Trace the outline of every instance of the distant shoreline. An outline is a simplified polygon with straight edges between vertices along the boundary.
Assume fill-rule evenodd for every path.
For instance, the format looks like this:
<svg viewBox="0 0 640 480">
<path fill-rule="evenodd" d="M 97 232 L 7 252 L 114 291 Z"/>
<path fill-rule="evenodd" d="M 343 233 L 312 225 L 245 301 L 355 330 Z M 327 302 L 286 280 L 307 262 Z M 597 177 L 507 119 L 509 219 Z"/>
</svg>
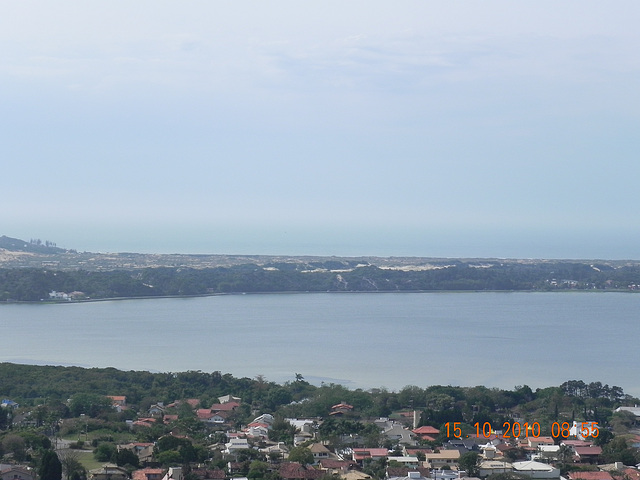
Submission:
<svg viewBox="0 0 640 480">
<path fill-rule="evenodd" d="M 568 294 L 572 293 L 581 294 L 589 293 L 593 294 L 620 293 L 636 294 L 640 292 L 636 290 L 618 289 L 599 290 L 595 289 L 591 290 L 580 289 L 568 290 L 536 290 L 532 289 L 526 290 L 420 290 L 386 291 L 293 291 L 251 292 L 225 292 L 205 294 L 185 295 L 143 296 L 124 297 L 92 298 L 77 300 L 68 300 L 54 301 L 50 300 L 32 301 L 8 301 L 0 302 L 0 305 L 18 304 L 45 305 L 60 305 L 114 301 L 141 300 L 172 299 L 178 299 L 201 298 L 221 296 L 264 295 L 273 295 L 336 294 L 342 295 L 349 294 L 408 294 L 431 293 L 456 294 L 473 293 L 541 293 Z"/>
</svg>

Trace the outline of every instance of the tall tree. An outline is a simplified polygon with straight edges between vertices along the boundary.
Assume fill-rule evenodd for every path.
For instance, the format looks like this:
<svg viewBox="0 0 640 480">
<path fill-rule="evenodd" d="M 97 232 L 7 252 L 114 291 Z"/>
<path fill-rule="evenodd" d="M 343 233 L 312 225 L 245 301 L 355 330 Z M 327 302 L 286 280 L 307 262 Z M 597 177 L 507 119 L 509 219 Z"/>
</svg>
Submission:
<svg viewBox="0 0 640 480">
<path fill-rule="evenodd" d="M 42 455 L 38 472 L 39 480 L 62 480 L 62 465 L 55 451 L 51 450 L 46 450 Z"/>
</svg>

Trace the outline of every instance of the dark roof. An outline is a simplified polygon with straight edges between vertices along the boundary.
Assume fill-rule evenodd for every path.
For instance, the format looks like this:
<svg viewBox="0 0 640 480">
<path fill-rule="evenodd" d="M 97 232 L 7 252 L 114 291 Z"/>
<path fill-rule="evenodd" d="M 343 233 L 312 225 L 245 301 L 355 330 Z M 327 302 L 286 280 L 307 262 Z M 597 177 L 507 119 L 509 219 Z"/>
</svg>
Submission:
<svg viewBox="0 0 640 480">
<path fill-rule="evenodd" d="M 218 469 L 193 469 L 191 472 L 201 479 L 207 479 L 222 480 L 226 478 L 224 470 Z"/>
<path fill-rule="evenodd" d="M 311 468 L 308 468 L 296 462 L 286 462 L 281 464 L 279 471 L 280 476 L 285 480 L 290 479 L 316 479 L 324 475 L 325 472 Z"/>
<path fill-rule="evenodd" d="M 352 468 L 357 467 L 357 463 L 352 461 L 332 459 L 321 459 L 319 462 L 320 466 L 325 469 L 333 469 Z"/>
</svg>

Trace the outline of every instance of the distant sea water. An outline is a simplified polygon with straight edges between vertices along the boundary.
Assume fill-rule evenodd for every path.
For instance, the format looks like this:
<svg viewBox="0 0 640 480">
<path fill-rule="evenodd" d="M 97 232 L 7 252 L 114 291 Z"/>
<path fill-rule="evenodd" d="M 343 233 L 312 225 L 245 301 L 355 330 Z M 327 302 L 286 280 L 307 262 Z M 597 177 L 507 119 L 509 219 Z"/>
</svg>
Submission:
<svg viewBox="0 0 640 480">
<path fill-rule="evenodd" d="M 313 383 L 339 383 L 351 388 L 385 387 L 396 391 L 407 385 L 482 385 L 509 389 L 526 384 L 533 388 L 555 386 L 572 379 L 620 386 L 627 393 L 640 397 L 640 378 L 637 374 L 640 357 L 640 295 L 629 293 L 392 293 L 258 294 L 137 300 L 126 300 L 65 304 L 10 304 L 0 306 L 0 326 L 2 333 L 1 362 L 78 366 L 173 372 L 190 370 L 213 371 L 248 377 L 264 375 L 267 380 L 283 382 L 294 379 L 297 372 Z"/>
</svg>

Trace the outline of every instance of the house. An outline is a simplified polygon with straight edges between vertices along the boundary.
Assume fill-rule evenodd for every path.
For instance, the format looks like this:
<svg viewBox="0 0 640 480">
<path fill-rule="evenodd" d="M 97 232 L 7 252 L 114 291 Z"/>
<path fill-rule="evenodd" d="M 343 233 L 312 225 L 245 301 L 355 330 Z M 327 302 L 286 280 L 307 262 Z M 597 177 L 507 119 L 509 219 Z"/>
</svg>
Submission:
<svg viewBox="0 0 640 480">
<path fill-rule="evenodd" d="M 341 474 L 340 477 L 343 480 L 367 480 L 372 478 L 368 475 L 362 472 L 355 470 L 350 470 L 345 473 Z"/>
<path fill-rule="evenodd" d="M 496 458 L 497 454 L 498 451 L 496 446 L 492 443 L 488 443 L 488 444 L 480 446 L 482 453 L 483 458 L 490 460 Z"/>
<path fill-rule="evenodd" d="M 347 460 L 341 460 L 329 458 L 319 460 L 319 468 L 326 471 L 331 474 L 343 474 L 347 472 L 352 469 L 357 467 L 357 464 L 355 462 Z"/>
<path fill-rule="evenodd" d="M 169 468 L 162 480 L 183 480 L 183 478 L 182 467 L 169 467 Z"/>
<path fill-rule="evenodd" d="M 254 419 L 251 423 L 259 423 L 266 424 L 269 426 L 273 424 L 275 420 L 275 418 L 270 414 L 262 414 Z"/>
<path fill-rule="evenodd" d="M 267 439 L 269 431 L 270 426 L 264 423 L 258 423 L 254 422 L 246 426 L 244 430 L 248 437 Z"/>
<path fill-rule="evenodd" d="M 139 419 L 133 422 L 132 425 L 134 426 L 151 427 L 156 423 L 156 419 L 154 418 L 139 418 Z"/>
<path fill-rule="evenodd" d="M 308 447 L 313 455 L 314 459 L 314 463 L 318 463 L 320 460 L 329 458 L 331 453 L 325 446 L 320 443 L 315 443 Z"/>
<path fill-rule="evenodd" d="M 560 449 L 560 445 L 538 445 L 538 453 L 537 457 L 541 459 L 550 460 L 556 460 L 558 453 Z"/>
<path fill-rule="evenodd" d="M 528 447 L 535 449 L 540 445 L 555 445 L 555 441 L 553 437 L 549 436 L 542 436 L 536 437 L 530 436 L 532 437 L 527 437 L 527 443 Z"/>
<path fill-rule="evenodd" d="M 352 459 L 360 464 L 362 464 L 365 459 L 370 459 L 375 460 L 388 457 L 389 453 L 387 449 L 383 448 L 352 448 Z"/>
<path fill-rule="evenodd" d="M 224 470 L 220 469 L 215 469 L 195 468 L 197 469 L 192 469 L 191 473 L 201 480 L 223 480 L 226 478 L 226 474 Z"/>
<path fill-rule="evenodd" d="M 624 411 L 632 413 L 636 418 L 640 418 L 640 408 L 636 405 L 633 407 L 626 407 L 622 406 L 615 409 L 614 412 L 618 413 Z"/>
<path fill-rule="evenodd" d="M 153 456 L 154 443 L 133 442 L 133 443 L 120 445 L 116 446 L 118 451 L 124 450 L 128 450 L 133 452 L 139 459 L 141 463 L 143 463 L 151 461 Z"/>
<path fill-rule="evenodd" d="M 574 447 L 575 455 L 578 462 L 583 463 L 597 463 L 599 458 L 602 453 L 602 448 L 598 446 L 582 446 L 578 447 Z"/>
<path fill-rule="evenodd" d="M 0 480 L 36 480 L 36 472 L 32 469 L 26 466 L 18 465 L 0 465 Z"/>
<path fill-rule="evenodd" d="M 148 409 L 148 414 L 153 417 L 159 417 L 163 415 L 166 409 L 165 405 L 161 402 L 158 403 L 150 406 L 149 411 Z"/>
<path fill-rule="evenodd" d="M 17 409 L 19 406 L 19 404 L 9 399 L 3 399 L 0 404 L 0 407 L 6 408 Z"/>
<path fill-rule="evenodd" d="M 440 432 L 437 428 L 430 426 L 422 426 L 412 430 L 415 435 L 422 440 L 431 441 L 435 441 L 436 437 L 438 436 Z"/>
<path fill-rule="evenodd" d="M 198 419 L 203 422 L 213 424 L 224 424 L 227 420 L 229 412 L 215 412 L 210 409 L 198 409 L 196 412 Z"/>
<path fill-rule="evenodd" d="M 66 300 L 70 302 L 71 298 L 67 293 L 63 292 L 51 291 L 49 294 L 49 298 L 53 300 Z"/>
<path fill-rule="evenodd" d="M 289 451 L 284 442 L 279 442 L 275 445 L 271 445 L 260 449 L 259 451 L 265 454 L 267 460 L 278 459 L 283 459 Z"/>
<path fill-rule="evenodd" d="M 460 458 L 460 454 L 459 450 L 449 450 L 443 449 L 436 453 L 429 453 L 425 454 L 426 461 L 431 468 L 439 469 L 445 467 L 451 468 L 453 466 L 457 466 L 458 459 Z"/>
<path fill-rule="evenodd" d="M 164 424 L 167 425 L 176 421 L 180 418 L 179 417 L 178 415 L 170 414 L 165 414 L 162 419 Z"/>
<path fill-rule="evenodd" d="M 236 397 L 232 395 L 226 395 L 218 398 L 220 404 L 223 404 L 233 402 L 240 404 L 241 404 L 241 399 L 240 397 Z"/>
<path fill-rule="evenodd" d="M 326 472 L 309 467 L 306 467 L 296 462 L 285 462 L 280 465 L 278 473 L 283 480 L 301 480 L 308 479 L 313 480 L 322 477 Z"/>
<path fill-rule="evenodd" d="M 514 473 L 517 473 L 521 475 L 525 475 L 533 479 L 547 479 L 551 480 L 560 478 L 560 470 L 552 465 L 535 461 L 525 461 L 521 462 L 515 462 L 512 464 Z"/>
<path fill-rule="evenodd" d="M 417 470 L 399 469 L 387 468 L 387 478 L 390 480 L 429 480 L 432 478 L 430 474 Z M 401 475 L 396 475 L 401 473 Z M 407 470 L 406 472 L 403 470 Z"/>
<path fill-rule="evenodd" d="M 126 396 L 112 396 L 110 395 L 106 397 L 110 399 L 111 399 L 113 407 L 114 406 L 125 406 L 126 404 Z"/>
<path fill-rule="evenodd" d="M 405 467 L 410 468 L 417 468 L 420 464 L 418 458 L 414 456 L 388 456 L 388 463 L 393 461 Z"/>
<path fill-rule="evenodd" d="M 239 450 L 247 449 L 251 448 L 246 438 L 240 438 L 236 437 L 234 438 L 230 438 L 229 442 L 225 444 L 225 448 L 224 452 L 228 454 L 232 454 Z"/>
<path fill-rule="evenodd" d="M 222 412 L 231 412 L 233 411 L 240 406 L 240 403 L 236 402 L 226 402 L 228 403 L 223 403 L 213 404 L 210 408 L 211 411 L 215 413 Z"/>
<path fill-rule="evenodd" d="M 100 468 L 91 470 L 89 472 L 89 480 L 129 480 L 129 474 L 127 470 L 114 464 L 109 463 L 104 465 Z"/>
<path fill-rule="evenodd" d="M 162 480 L 165 475 L 166 470 L 161 468 L 146 468 L 142 469 L 136 470 L 132 472 L 132 480 Z"/>
<path fill-rule="evenodd" d="M 511 473 L 513 470 L 512 464 L 508 462 L 492 460 L 488 460 L 480 463 L 479 468 L 479 477 L 484 478 L 494 474 L 498 474 Z"/>
<path fill-rule="evenodd" d="M 351 413 L 354 407 L 350 405 L 345 402 L 340 403 L 332 406 L 331 409 L 330 415 L 339 416 L 346 414 Z"/>
<path fill-rule="evenodd" d="M 604 471 L 571 471 L 573 472 L 568 472 L 567 477 L 570 480 L 613 480 L 612 476 L 608 472 Z"/>
</svg>

